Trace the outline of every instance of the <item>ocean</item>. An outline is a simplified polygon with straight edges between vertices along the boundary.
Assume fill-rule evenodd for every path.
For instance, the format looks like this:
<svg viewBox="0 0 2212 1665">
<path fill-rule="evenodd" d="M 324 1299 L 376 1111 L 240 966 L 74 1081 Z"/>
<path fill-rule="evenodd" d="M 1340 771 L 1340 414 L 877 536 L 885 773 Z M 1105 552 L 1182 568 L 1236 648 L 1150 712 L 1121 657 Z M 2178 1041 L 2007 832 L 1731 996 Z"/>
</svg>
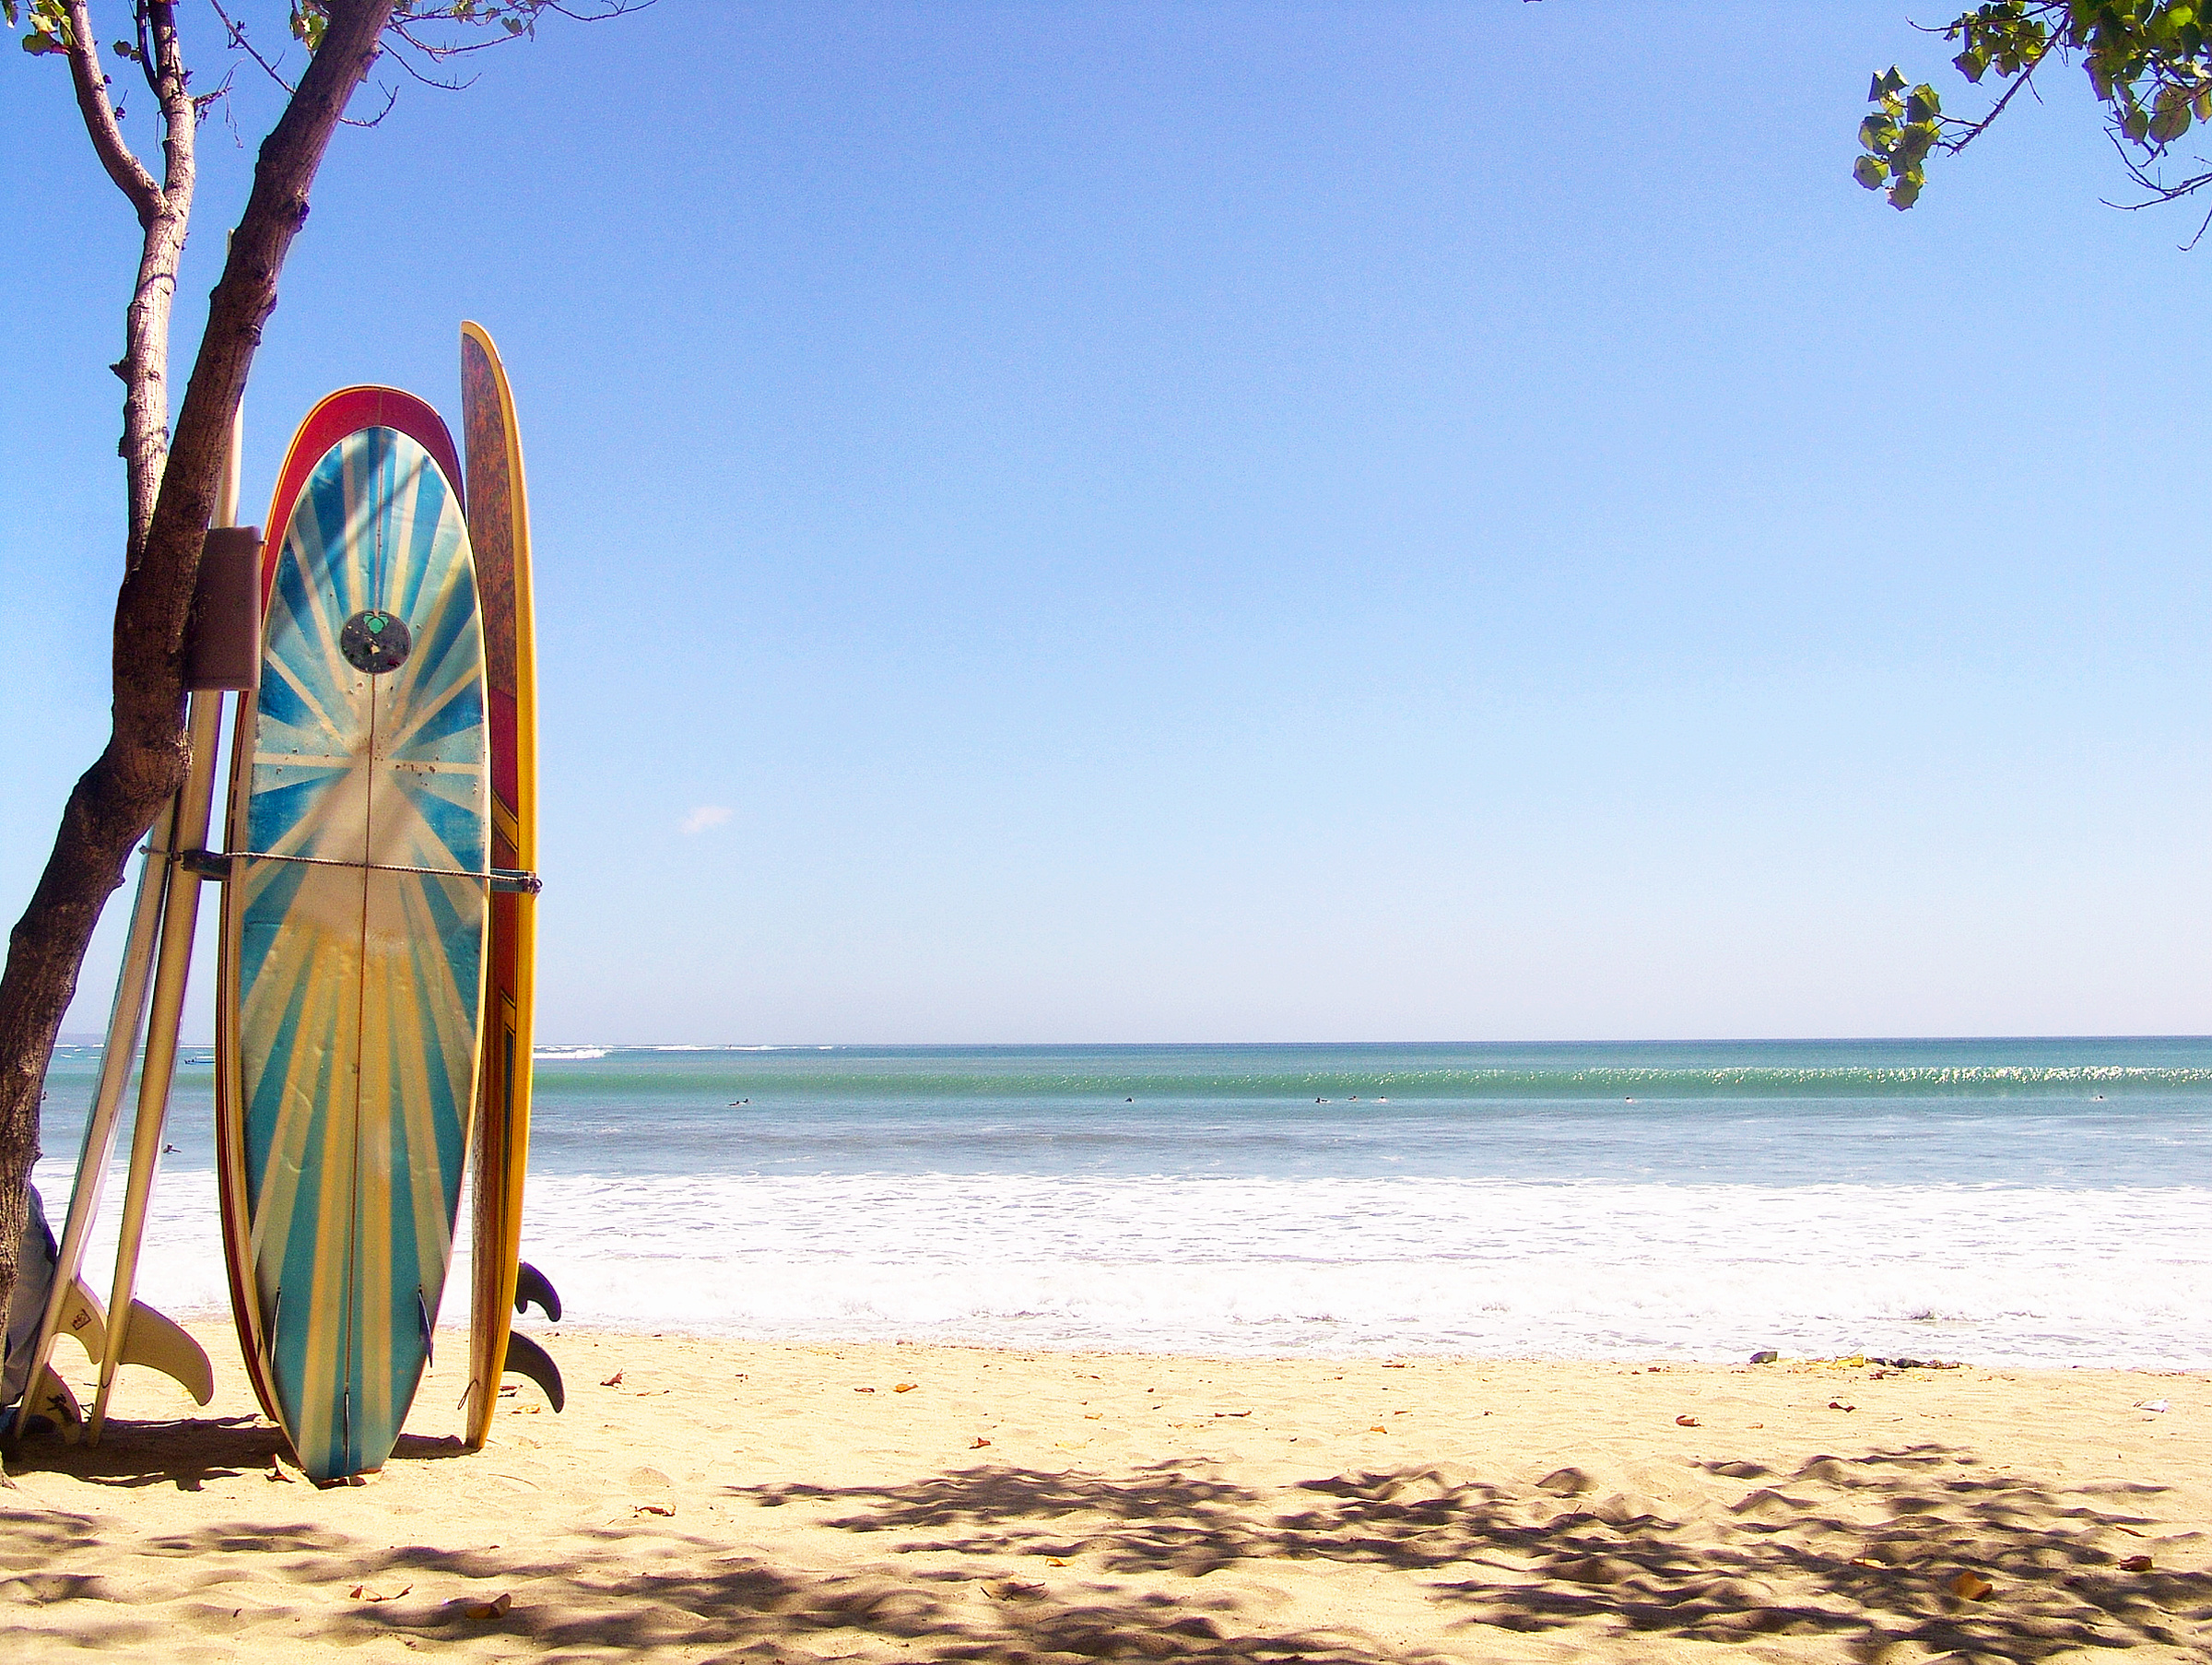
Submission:
<svg viewBox="0 0 2212 1665">
<path fill-rule="evenodd" d="M 1590 1044 L 924 1047 L 566 1045 L 541 1048 L 524 1252 L 560 1289 L 571 1325 L 806 1340 L 888 1340 L 1195 1353 L 1737 1359 L 1764 1347 L 1813 1357 L 1860 1352 L 2013 1364 L 2212 1368 L 2212 1038 Z M 212 1167 L 212 1059 L 205 1047 L 184 1052 L 142 1277 L 142 1296 L 178 1317 L 227 1310 Z M 41 1186 L 58 1231 L 99 1053 L 65 1046 L 51 1069 Z M 104 1295 L 122 1179 L 119 1162 L 91 1268 Z M 465 1273 L 455 1273 L 442 1323 L 465 1323 Z"/>
</svg>

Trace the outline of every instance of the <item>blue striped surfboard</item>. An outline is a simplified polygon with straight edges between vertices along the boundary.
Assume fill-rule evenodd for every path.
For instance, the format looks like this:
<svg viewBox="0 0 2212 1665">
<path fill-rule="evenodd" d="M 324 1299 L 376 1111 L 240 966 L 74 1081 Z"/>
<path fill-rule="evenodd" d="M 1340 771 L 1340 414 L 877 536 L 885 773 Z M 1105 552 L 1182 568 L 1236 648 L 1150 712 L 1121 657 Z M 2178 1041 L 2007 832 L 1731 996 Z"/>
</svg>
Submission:
<svg viewBox="0 0 2212 1665">
<path fill-rule="evenodd" d="M 487 921 L 488 800 L 484 658 L 476 580 L 460 496 L 429 451 L 409 433 L 381 425 L 355 429 L 327 447 L 305 478 L 268 566 L 264 667 L 234 774 L 224 985 L 226 1245 L 255 1383 L 313 1480 L 331 1481 L 381 1467 L 396 1441 L 427 1364 L 451 1251 L 477 1067 Z"/>
</svg>

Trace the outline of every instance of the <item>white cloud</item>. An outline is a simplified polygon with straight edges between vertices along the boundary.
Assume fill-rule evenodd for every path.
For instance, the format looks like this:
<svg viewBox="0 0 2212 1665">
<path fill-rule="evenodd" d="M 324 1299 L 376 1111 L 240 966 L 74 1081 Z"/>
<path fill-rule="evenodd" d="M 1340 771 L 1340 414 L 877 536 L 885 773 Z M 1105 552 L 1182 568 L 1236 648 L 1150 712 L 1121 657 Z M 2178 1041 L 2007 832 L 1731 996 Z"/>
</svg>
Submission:
<svg viewBox="0 0 2212 1665">
<path fill-rule="evenodd" d="M 726 823 L 732 819 L 734 811 L 729 806 L 703 805 L 692 809 L 682 817 L 678 823 L 679 831 L 686 835 L 693 835 L 710 828 Z"/>
</svg>

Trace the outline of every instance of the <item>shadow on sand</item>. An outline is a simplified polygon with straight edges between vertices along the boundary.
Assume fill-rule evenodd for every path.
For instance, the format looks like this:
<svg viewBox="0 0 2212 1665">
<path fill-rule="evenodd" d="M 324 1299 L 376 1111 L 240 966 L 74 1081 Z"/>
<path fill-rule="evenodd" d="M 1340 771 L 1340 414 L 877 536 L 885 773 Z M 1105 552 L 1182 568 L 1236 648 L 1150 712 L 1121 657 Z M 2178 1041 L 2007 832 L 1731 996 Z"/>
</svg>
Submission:
<svg viewBox="0 0 2212 1665">
<path fill-rule="evenodd" d="M 1687 1478 L 1710 1502 L 1668 1507 L 1623 1493 L 1597 1499 L 1574 1470 L 1516 1489 L 1436 1469 L 1359 1473 L 1259 1493 L 1166 1466 L 1115 1477 L 986 1466 L 893 1488 L 729 1487 L 724 1501 L 800 1512 L 832 1530 L 875 1536 L 884 1555 L 848 1572 L 782 1567 L 746 1547 L 745 1518 L 716 1520 L 717 1539 L 660 1524 L 571 1529 L 548 1541 L 468 1553 L 363 1541 L 318 1524 L 207 1528 L 132 1544 L 131 1555 L 176 1567 L 197 1610 L 223 1609 L 225 1629 L 358 1644 L 379 1635 L 484 1639 L 541 1657 L 772 1660 L 780 1657 L 1025 1661 L 1118 1658 L 1355 1665 L 1430 1657 L 1371 1640 L 1348 1611 L 1344 1630 L 1278 1625 L 1247 1585 L 1204 1576 L 1231 1567 L 1278 1578 L 1339 1565 L 1397 1572 L 1466 1635 L 1552 1632 L 1567 1645 L 1602 1647 L 1606 1636 L 1740 1641 L 1776 1635 L 1819 1637 L 1858 1659 L 1877 1660 L 1901 1645 L 1966 1659 L 2033 1661 L 2088 1647 L 2199 1647 L 2212 1611 L 2212 1577 L 2120 1565 L 2155 1529 L 2136 1506 L 2158 1487 L 2114 1487 L 2061 1494 L 1938 1446 L 1816 1459 L 1783 1476 L 1747 1463 L 1715 1463 Z M 0 1496 L 0 1604 L 88 1647 L 153 1645 L 170 1618 L 145 1600 L 145 1577 L 103 1576 L 102 1524 L 80 1516 L 6 1506 Z M 118 1430 L 100 1450 L 29 1447 L 29 1464 L 114 1486 L 182 1485 L 268 1465 L 276 1437 L 265 1427 L 203 1423 L 182 1450 L 167 1429 Z M 1994 1587 L 1982 1600 L 1953 1593 L 1962 1570 Z M 395 1461 L 435 1460 L 446 1443 L 421 1442 Z M 510 1610 L 470 1612 L 497 1591 L 512 1595 Z M 1040 1556 L 1070 1564 L 1041 1582 Z M 477 1593 L 433 1602 L 416 1591 Z"/>
<path fill-rule="evenodd" d="M 2212 1618 L 2212 1577 L 2121 1564 L 2147 1548 L 2151 1522 L 2131 1506 L 2164 1488 L 2134 1485 L 2062 1496 L 1944 1447 L 1923 1446 L 1850 1459 L 1817 1457 L 1785 1478 L 1751 1463 L 1711 1463 L 1707 1475 L 1749 1488 L 1734 1503 L 1674 1515 L 1633 1495 L 1589 1499 L 1586 1478 L 1571 1470 L 1520 1493 L 1430 1468 L 1315 1481 L 1267 1498 L 1164 1468 L 1119 1482 L 1005 1468 L 977 1469 L 892 1491 L 756 1488 L 755 1502 L 828 1506 L 831 1525 L 853 1532 L 898 1532 L 907 1551 L 1057 1556 L 1122 1574 L 1202 1575 L 1238 1564 L 1278 1560 L 1364 1564 L 1420 1575 L 1433 1600 L 1460 1607 L 1468 1622 L 1525 1633 L 1577 1626 L 1721 1642 L 1779 1635 L 1833 1636 L 1872 1659 L 1908 1641 L 1938 1652 L 2028 1662 L 2085 1647 L 2201 1646 L 2200 1625 Z M 1969 1600 L 1952 1588 L 1962 1572 L 1991 1585 L 1987 1597 Z"/>
<path fill-rule="evenodd" d="M 98 1447 L 68 1442 L 51 1432 L 36 1432 L 6 1450 L 6 1467 L 11 1473 L 55 1472 L 92 1484 L 129 1489 L 163 1486 L 196 1492 L 210 1479 L 228 1479 L 294 1460 L 282 1434 L 256 1416 L 182 1417 L 174 1420 L 110 1419 Z M 394 1451 L 394 1461 L 436 1460 L 466 1455 L 458 1437 L 430 1438 L 402 1435 Z"/>
</svg>

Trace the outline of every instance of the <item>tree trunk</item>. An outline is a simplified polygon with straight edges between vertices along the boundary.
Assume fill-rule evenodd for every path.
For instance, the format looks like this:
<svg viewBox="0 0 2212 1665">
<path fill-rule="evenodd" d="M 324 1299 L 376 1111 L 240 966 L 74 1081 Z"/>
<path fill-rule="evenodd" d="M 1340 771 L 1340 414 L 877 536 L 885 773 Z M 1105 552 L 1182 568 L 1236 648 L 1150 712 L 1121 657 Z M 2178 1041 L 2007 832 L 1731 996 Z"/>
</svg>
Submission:
<svg viewBox="0 0 2212 1665">
<path fill-rule="evenodd" d="M 132 474 L 132 559 L 119 592 L 113 636 L 112 734 L 101 754 L 71 791 L 53 847 L 28 908 L 12 931 L 0 988 L 0 1313 L 7 1310 L 26 1216 L 29 1172 L 39 1152 L 40 1097 L 50 1054 L 91 934 L 108 895 L 123 882 L 128 855 L 182 778 L 187 761 L 182 652 L 202 545 L 214 505 L 225 446 L 289 244 L 308 216 L 308 192 L 347 101 L 373 62 L 394 0 L 329 0 L 325 33 L 281 117 L 258 151 L 253 184 L 217 288 L 173 437 L 162 456 L 167 312 L 189 207 L 189 188 L 172 226 L 164 221 L 162 197 L 120 142 L 93 58 L 88 76 L 70 52 L 77 98 L 102 163 L 137 207 L 147 239 L 130 313 L 130 356 L 117 369 L 127 384 L 124 455 Z M 169 6 L 148 6 L 157 91 Z M 95 41 L 82 0 L 68 7 L 80 43 Z M 182 178 L 190 180 L 190 99 L 184 99 Z M 167 142 L 172 180 L 179 165 L 180 124 L 171 119 Z M 146 519 L 139 522 L 141 457 L 150 457 Z M 169 261 L 163 278 L 157 242 Z"/>
</svg>

